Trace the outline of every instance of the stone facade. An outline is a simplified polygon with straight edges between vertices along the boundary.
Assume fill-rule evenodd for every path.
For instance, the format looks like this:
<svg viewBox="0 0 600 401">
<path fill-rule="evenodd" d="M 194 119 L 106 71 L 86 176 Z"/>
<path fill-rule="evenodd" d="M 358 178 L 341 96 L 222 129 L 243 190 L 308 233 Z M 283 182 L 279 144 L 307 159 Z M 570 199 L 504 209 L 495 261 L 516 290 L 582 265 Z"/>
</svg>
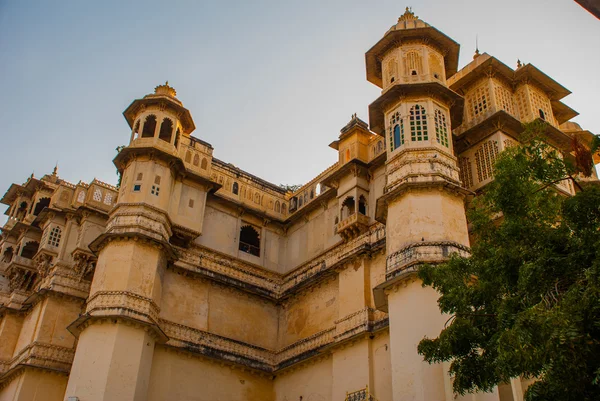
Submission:
<svg viewBox="0 0 600 401">
<path fill-rule="evenodd" d="M 213 146 L 191 135 L 195 128 L 191 115 L 167 83 L 129 106 L 124 114 L 131 130 L 130 141 L 113 160 L 122 177 L 118 188 L 96 180 L 72 184 L 60 179 L 57 172 L 12 185 L 0 201 L 8 206 L 0 244 L 0 400 L 38 401 L 191 400 L 305 401 L 330 400 L 454 400 L 446 364 L 424 364 L 415 347 L 424 336 L 437 336 L 447 319 L 437 309 L 435 290 L 423 288 L 413 272 L 422 263 L 441 263 L 454 253 L 469 256 L 469 235 L 464 205 L 493 178 L 493 164 L 498 153 L 520 141 L 523 121 L 544 120 L 548 142 L 568 156 L 573 135 L 586 144 L 591 134 L 568 120 L 577 114 L 560 100 L 570 92 L 532 65 L 519 65 L 515 71 L 489 55 L 476 53 L 474 60 L 458 72 L 458 44 L 408 11 L 366 54 L 367 79 L 383 90 L 369 108 L 369 125 L 354 115 L 330 146 L 339 152 L 339 161 L 292 193 L 213 157 Z M 500 386 L 494 393 L 469 395 L 458 399 L 520 401 L 527 383 L 516 379 Z M 568 183 L 556 187 L 568 197 L 576 190 Z"/>
</svg>

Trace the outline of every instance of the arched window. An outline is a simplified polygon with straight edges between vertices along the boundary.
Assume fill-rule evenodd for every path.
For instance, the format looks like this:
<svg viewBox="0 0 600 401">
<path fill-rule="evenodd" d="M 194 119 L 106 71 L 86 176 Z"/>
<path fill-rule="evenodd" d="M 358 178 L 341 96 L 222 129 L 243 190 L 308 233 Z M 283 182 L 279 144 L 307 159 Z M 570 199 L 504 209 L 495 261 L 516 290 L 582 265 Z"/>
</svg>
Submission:
<svg viewBox="0 0 600 401">
<path fill-rule="evenodd" d="M 307 204 L 308 202 L 308 193 L 304 193 L 304 203 Z"/>
<path fill-rule="evenodd" d="M 313 199 L 314 197 L 314 191 L 315 190 L 311 189 L 310 194 L 310 199 Z"/>
<path fill-rule="evenodd" d="M 26 203 L 28 202 L 21 202 L 21 203 L 18 209 L 17 208 L 16 216 L 17 220 L 21 221 L 24 218 L 27 211 L 28 204 Z"/>
<path fill-rule="evenodd" d="M 163 140 L 170 143 L 172 136 L 173 128 L 173 124 L 172 120 L 168 118 L 164 118 L 161 124 L 160 130 L 159 133 L 159 139 Z"/>
<path fill-rule="evenodd" d="M 416 105 L 410 108 L 410 119 L 411 141 L 427 141 L 428 139 L 427 123 L 426 112 L 424 107 L 420 105 Z"/>
<path fill-rule="evenodd" d="M 35 241 L 30 241 L 22 248 L 21 252 L 21 256 L 28 259 L 32 259 L 35 255 L 37 252 L 39 247 L 39 243 Z"/>
<path fill-rule="evenodd" d="M 180 134 L 180 130 L 181 129 L 177 128 L 175 137 L 174 146 L 177 148 L 178 147 Z"/>
<path fill-rule="evenodd" d="M 253 196 L 252 195 L 253 193 L 251 189 L 249 189 L 247 193 L 247 198 L 248 200 L 252 200 Z"/>
<path fill-rule="evenodd" d="M 204 157 L 201 164 L 201 168 L 203 169 L 207 169 L 207 159 L 205 158 Z"/>
<path fill-rule="evenodd" d="M 233 194 L 237 195 L 239 191 L 239 187 L 237 182 L 234 182 L 232 188 L 232 190 Z"/>
<path fill-rule="evenodd" d="M 12 260 L 14 253 L 14 251 L 12 247 L 7 247 L 9 248 L 6 248 L 2 256 L 2 262 L 7 263 L 8 263 Z"/>
<path fill-rule="evenodd" d="M 447 124 L 446 119 L 446 115 L 440 110 L 436 108 L 434 116 L 436 135 L 437 142 L 441 144 L 446 147 L 449 147 L 448 132 Z"/>
<path fill-rule="evenodd" d="M 186 153 L 185 158 L 185 162 L 187 163 L 191 163 L 192 159 L 192 155 L 191 151 L 188 150 Z"/>
<path fill-rule="evenodd" d="M 273 200 L 269 200 L 268 206 L 270 210 L 273 210 L 274 206 L 272 205 L 274 205 Z"/>
<path fill-rule="evenodd" d="M 303 198 L 304 197 L 300 196 L 298 198 L 298 208 L 302 207 L 303 205 Z"/>
<path fill-rule="evenodd" d="M 257 230 L 253 227 L 249 225 L 242 226 L 240 231 L 239 250 L 256 256 L 260 256 L 260 236 Z"/>
<path fill-rule="evenodd" d="M 350 196 L 346 198 L 342 204 L 341 212 L 341 216 L 342 220 L 354 214 L 355 212 L 355 202 L 354 197 Z"/>
<path fill-rule="evenodd" d="M 281 213 L 284 215 L 288 214 L 287 213 L 287 208 L 286 204 L 282 204 L 281 209 Z"/>
<path fill-rule="evenodd" d="M 391 116 L 390 121 L 389 135 L 390 151 L 393 151 L 404 144 L 404 121 L 401 117 L 398 111 Z M 383 147 L 383 144 L 380 145 Z"/>
<path fill-rule="evenodd" d="M 260 194 L 258 193 L 256 193 L 254 197 L 254 201 L 256 204 L 260 204 Z"/>
<path fill-rule="evenodd" d="M 33 212 L 33 214 L 37 216 L 44 208 L 49 206 L 50 202 L 50 198 L 41 198 L 37 203 Z"/>
<path fill-rule="evenodd" d="M 135 124 L 134 126 L 133 133 L 133 140 L 134 140 L 138 139 L 139 135 L 140 124 L 140 120 L 138 119 Z"/>
<path fill-rule="evenodd" d="M 365 198 L 362 194 L 359 198 L 358 211 L 360 214 L 365 215 L 367 214 L 367 203 Z"/>
<path fill-rule="evenodd" d="M 276 201 L 275 204 L 275 212 L 280 213 L 281 211 L 281 205 L 279 201 Z"/>
<path fill-rule="evenodd" d="M 405 75 L 416 75 L 421 74 L 422 69 L 422 65 L 421 56 L 418 51 L 411 51 L 406 54 L 405 63 Z"/>
<path fill-rule="evenodd" d="M 47 244 L 53 247 L 58 247 L 60 243 L 62 233 L 60 228 L 58 227 L 54 227 L 50 232 L 48 239 Z"/>
<path fill-rule="evenodd" d="M 155 133 L 157 123 L 156 118 L 156 116 L 152 115 L 148 115 L 145 120 L 143 127 L 142 136 L 142 138 L 153 137 Z"/>
<path fill-rule="evenodd" d="M 318 183 L 315 188 L 315 195 L 318 196 L 321 194 L 321 189 L 322 191 L 321 185 L 322 184 Z"/>
<path fill-rule="evenodd" d="M 199 156 L 200 155 L 196 154 L 194 155 L 193 164 L 195 166 L 199 166 L 200 161 Z"/>
</svg>

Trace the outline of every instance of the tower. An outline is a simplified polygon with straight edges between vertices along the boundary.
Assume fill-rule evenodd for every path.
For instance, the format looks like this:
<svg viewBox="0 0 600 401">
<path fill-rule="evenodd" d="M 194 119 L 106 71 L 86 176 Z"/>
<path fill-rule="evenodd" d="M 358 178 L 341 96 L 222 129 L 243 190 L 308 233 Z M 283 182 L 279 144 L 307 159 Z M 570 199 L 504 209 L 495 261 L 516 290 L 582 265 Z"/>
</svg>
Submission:
<svg viewBox="0 0 600 401">
<path fill-rule="evenodd" d="M 168 263 L 177 259 L 171 243 L 184 244 L 200 236 L 207 193 L 213 186 L 209 178 L 213 147 L 189 135 L 195 127 L 189 112 L 176 97 L 176 91 L 167 84 L 156 87 L 155 93 L 136 100 L 123 113 L 132 131 L 129 144 L 119 150 L 114 162 L 121 176 L 118 200 L 110 212 L 106 230 L 89 246 L 98 258 L 94 277 L 84 313 L 69 327 L 79 340 L 65 396 L 93 401 L 106 400 L 147 400 L 147 390 L 155 343 L 167 340 L 158 324 L 164 275 Z"/>
<path fill-rule="evenodd" d="M 418 266 L 425 263 L 438 263 L 444 261 L 454 252 L 464 255 L 468 254 L 469 241 L 464 205 L 465 190 L 461 186 L 456 158 L 453 152 L 451 126 L 461 124 L 463 98 L 447 87 L 446 80 L 457 71 L 459 45 L 441 32 L 422 21 L 408 7 L 396 24 L 366 54 L 367 79 L 382 89 L 381 96 L 369 106 L 370 130 L 385 137 L 387 157 L 386 166 L 386 182 L 383 194 L 377 201 L 376 218 L 386 224 L 386 281 L 375 288 L 374 295 L 377 308 L 389 312 L 393 400 L 450 400 L 452 396 L 449 379 L 443 365 L 428 365 L 417 352 L 417 344 L 424 336 L 437 337 L 447 318 L 441 315 L 437 306 L 437 294 L 432 288 L 423 288 L 415 273 Z"/>
</svg>

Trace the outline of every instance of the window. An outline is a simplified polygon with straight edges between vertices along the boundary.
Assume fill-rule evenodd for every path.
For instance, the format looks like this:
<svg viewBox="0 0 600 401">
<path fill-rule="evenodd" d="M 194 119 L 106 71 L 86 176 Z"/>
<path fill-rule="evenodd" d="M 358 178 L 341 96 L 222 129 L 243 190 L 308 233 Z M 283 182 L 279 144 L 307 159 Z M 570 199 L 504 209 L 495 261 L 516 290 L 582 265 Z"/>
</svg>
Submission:
<svg viewBox="0 0 600 401">
<path fill-rule="evenodd" d="M 417 75 L 421 73 L 422 69 L 422 65 L 421 56 L 418 51 L 410 51 L 406 54 L 405 63 L 405 75 Z"/>
<path fill-rule="evenodd" d="M 358 212 L 363 215 L 366 215 L 367 213 L 367 203 L 365 198 L 362 194 L 359 198 Z"/>
<path fill-rule="evenodd" d="M 545 120 L 545 115 L 543 110 L 541 109 L 539 109 L 539 117 L 543 120 Z"/>
<path fill-rule="evenodd" d="M 390 151 L 393 151 L 404 144 L 404 131 L 403 120 L 398 111 L 391 116 L 390 120 L 389 131 L 389 135 Z"/>
<path fill-rule="evenodd" d="M 395 77 L 397 74 L 397 64 L 396 59 L 393 58 L 388 61 L 387 66 L 387 73 L 389 82 L 392 83 L 395 81 Z"/>
<path fill-rule="evenodd" d="M 493 177 L 493 169 L 498 153 L 498 146 L 496 141 L 491 140 L 486 142 L 476 151 L 475 155 L 475 159 L 477 170 L 478 181 L 481 182 L 489 178 Z"/>
<path fill-rule="evenodd" d="M 428 62 L 430 70 L 435 79 L 439 80 L 443 73 L 443 67 L 442 62 L 440 57 L 433 53 L 430 53 L 429 56 L 429 62 Z"/>
<path fill-rule="evenodd" d="M 424 107 L 420 105 L 416 105 L 410 108 L 410 119 L 411 141 L 427 141 L 428 139 L 427 123 L 426 112 Z"/>
<path fill-rule="evenodd" d="M 157 121 L 156 120 L 156 116 L 152 115 L 148 115 L 146 118 L 143 126 L 142 137 L 143 138 L 153 137 L 155 133 Z"/>
<path fill-rule="evenodd" d="M 275 212 L 280 213 L 281 211 L 281 205 L 279 201 L 276 201 L 275 204 Z"/>
<path fill-rule="evenodd" d="M 205 158 L 204 157 L 201 164 L 201 168 L 206 170 L 207 168 L 207 159 Z"/>
<path fill-rule="evenodd" d="M 504 110 L 511 115 L 515 116 L 515 109 L 513 105 L 513 97 L 511 92 L 505 87 L 498 83 L 494 83 L 494 91 L 496 99 L 496 102 L 499 108 Z"/>
<path fill-rule="evenodd" d="M 159 133 L 159 139 L 170 143 L 172 136 L 173 128 L 173 124 L 172 120 L 168 118 L 164 118 L 161 124 L 160 130 Z"/>
<path fill-rule="evenodd" d="M 260 194 L 258 193 L 256 193 L 254 197 L 254 201 L 256 204 L 260 204 Z"/>
<path fill-rule="evenodd" d="M 58 247 L 60 243 L 62 233 L 60 228 L 58 227 L 54 227 L 50 232 L 48 239 L 47 244 L 53 247 Z"/>
<path fill-rule="evenodd" d="M 298 201 L 298 208 L 299 208 L 303 206 L 303 197 L 301 196 L 299 196 Z"/>
<path fill-rule="evenodd" d="M 310 199 L 313 199 L 314 197 L 314 191 L 315 190 L 311 189 L 310 194 Z"/>
<path fill-rule="evenodd" d="M 237 195 L 239 192 L 239 187 L 237 182 L 234 182 L 232 188 L 232 190 L 233 194 Z"/>
<path fill-rule="evenodd" d="M 468 97 L 468 102 L 471 112 L 471 118 L 477 117 L 485 112 L 488 108 L 488 104 L 487 100 L 489 97 L 489 91 L 488 84 L 486 81 L 485 83 L 476 88 Z"/>
<path fill-rule="evenodd" d="M 191 209 L 192 208 L 194 207 L 194 201 L 193 199 L 189 199 L 188 205 Z"/>
<path fill-rule="evenodd" d="M 445 113 L 436 108 L 434 116 L 435 123 L 436 137 L 437 142 L 441 144 L 446 147 L 449 147 L 448 132 L 446 117 Z"/>
<path fill-rule="evenodd" d="M 152 185 L 151 190 L 151 194 L 157 196 L 159 195 L 160 187 L 157 185 Z"/>
<path fill-rule="evenodd" d="M 133 140 L 134 140 L 138 139 L 139 135 L 140 124 L 140 120 L 138 119 L 135 124 L 134 126 L 133 133 Z"/>
<path fill-rule="evenodd" d="M 550 102 L 547 95 L 543 92 L 534 87 L 530 86 L 531 100 L 531 106 L 532 110 L 538 110 L 538 114 L 539 118 L 553 124 L 552 110 Z"/>
<path fill-rule="evenodd" d="M 8 263 L 12 260 L 14 252 L 13 248 L 11 247 L 9 247 L 5 249 L 5 250 L 2 257 L 2 262 L 7 263 Z"/>
<path fill-rule="evenodd" d="M 77 202 L 80 203 L 84 203 L 85 197 L 85 193 L 84 191 L 80 191 L 77 198 Z"/>
<path fill-rule="evenodd" d="M 35 241 L 33 241 L 26 243 L 26 245 L 22 248 L 21 252 L 21 256 L 28 259 L 32 259 L 35 255 L 37 252 L 39 247 L 39 243 Z"/>
<path fill-rule="evenodd" d="M 109 192 L 107 192 L 104 198 L 104 203 L 107 205 L 111 205 L 112 203 L 112 194 Z"/>
<path fill-rule="evenodd" d="M 161 181 L 161 176 L 156 175 L 155 178 L 154 182 L 156 185 L 160 185 Z"/>
<path fill-rule="evenodd" d="M 315 190 L 315 195 L 318 196 L 321 194 L 322 188 L 321 184 L 320 183 L 316 185 Z"/>
<path fill-rule="evenodd" d="M 41 198 L 37 203 L 33 212 L 33 214 L 37 216 L 44 208 L 49 206 L 50 202 L 50 198 L 46 198 L 45 196 L 45 198 Z"/>
<path fill-rule="evenodd" d="M 354 197 L 350 196 L 346 198 L 342 204 L 341 212 L 341 216 L 342 220 L 354 214 L 355 212 L 355 202 Z"/>
<path fill-rule="evenodd" d="M 284 215 L 288 214 L 287 213 L 287 208 L 286 204 L 282 204 L 281 209 L 281 213 Z"/>
<path fill-rule="evenodd" d="M 186 153 L 185 158 L 185 162 L 187 163 L 191 163 L 192 157 L 191 151 L 188 150 Z"/>
<path fill-rule="evenodd" d="M 260 256 L 260 236 L 257 230 L 253 227 L 249 225 L 243 225 L 240 231 L 239 250 L 250 254 L 256 256 Z"/>
<path fill-rule="evenodd" d="M 175 137 L 174 146 L 177 148 L 178 147 L 180 134 L 180 130 L 181 129 L 177 128 Z"/>
<path fill-rule="evenodd" d="M 135 192 L 139 192 L 141 189 L 141 184 L 135 184 L 133 187 L 133 191 Z"/>
<path fill-rule="evenodd" d="M 141 181 L 143 178 L 143 173 L 138 173 L 136 181 Z"/>
<path fill-rule="evenodd" d="M 93 196 L 93 200 L 99 202 L 103 201 L 102 200 L 102 191 L 99 189 L 95 189 Z"/>
<path fill-rule="evenodd" d="M 200 161 L 199 159 L 199 155 L 197 154 L 194 155 L 193 164 L 195 166 L 199 166 Z"/>
<path fill-rule="evenodd" d="M 463 184 L 464 188 L 470 188 L 474 185 L 472 171 L 471 162 L 469 158 L 463 157 L 458 157 L 459 169 L 459 173 L 460 179 Z"/>
</svg>

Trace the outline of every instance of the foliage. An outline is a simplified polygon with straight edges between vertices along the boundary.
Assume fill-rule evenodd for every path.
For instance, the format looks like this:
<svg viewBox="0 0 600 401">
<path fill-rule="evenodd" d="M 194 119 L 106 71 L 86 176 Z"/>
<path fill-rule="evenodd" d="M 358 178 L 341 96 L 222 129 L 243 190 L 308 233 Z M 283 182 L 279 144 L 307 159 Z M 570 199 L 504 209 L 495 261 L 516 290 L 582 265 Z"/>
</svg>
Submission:
<svg viewBox="0 0 600 401">
<path fill-rule="evenodd" d="M 116 187 L 117 188 L 119 189 L 121 185 L 122 178 L 122 174 L 121 173 L 117 168 L 116 172 L 118 177 L 118 181 Z M 127 145 L 122 145 L 115 148 L 115 149 L 118 155 L 126 146 Z"/>
<path fill-rule="evenodd" d="M 494 386 L 519 376 L 535 380 L 526 393 L 526 400 L 600 400 L 600 188 L 589 185 L 572 197 L 561 196 L 552 184 L 571 178 L 575 168 L 562 161 L 557 152 L 534 137 L 540 126 L 526 127 L 533 137 L 524 144 L 508 149 L 499 156 L 495 171 L 495 180 L 486 187 L 484 193 L 475 199 L 468 215 L 473 231 L 472 256 L 468 258 L 453 257 L 445 264 L 421 267 L 419 274 L 425 285 L 433 286 L 441 295 L 438 301 L 441 311 L 451 316 L 438 338 L 422 340 L 417 349 L 427 362 L 451 361 L 450 372 L 454 377 L 454 392 L 461 394 L 474 391 L 491 391 Z"/>
<path fill-rule="evenodd" d="M 286 191 L 291 192 L 293 192 L 292 193 L 297 191 L 298 190 L 303 186 L 301 185 L 295 185 L 281 184 L 278 186 Z"/>
</svg>

